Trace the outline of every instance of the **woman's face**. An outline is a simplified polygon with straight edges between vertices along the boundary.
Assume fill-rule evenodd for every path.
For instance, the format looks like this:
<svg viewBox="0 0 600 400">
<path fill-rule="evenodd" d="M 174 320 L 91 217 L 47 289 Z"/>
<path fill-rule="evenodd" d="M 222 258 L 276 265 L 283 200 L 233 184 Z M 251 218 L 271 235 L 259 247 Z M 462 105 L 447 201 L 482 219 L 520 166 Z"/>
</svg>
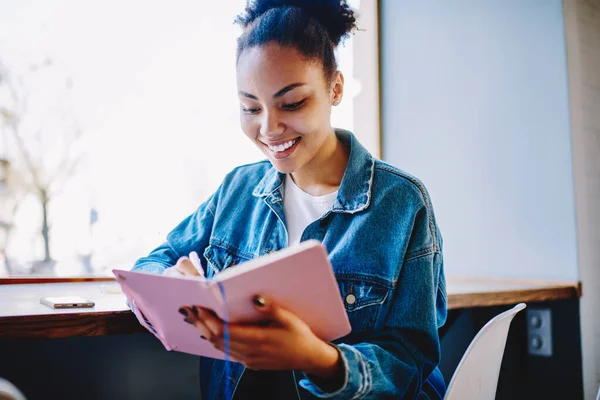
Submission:
<svg viewBox="0 0 600 400">
<path fill-rule="evenodd" d="M 263 152 L 278 171 L 285 173 L 293 173 L 303 168 L 317 155 L 327 141 L 335 140 L 330 123 L 331 105 L 340 99 L 343 85 L 343 77 L 338 73 L 334 78 L 332 88 L 327 87 L 321 63 L 306 59 L 295 49 L 282 47 L 276 44 L 268 44 L 263 46 L 250 48 L 243 51 L 237 63 L 237 84 L 241 110 L 240 114 L 241 126 L 244 132 Z"/>
</svg>

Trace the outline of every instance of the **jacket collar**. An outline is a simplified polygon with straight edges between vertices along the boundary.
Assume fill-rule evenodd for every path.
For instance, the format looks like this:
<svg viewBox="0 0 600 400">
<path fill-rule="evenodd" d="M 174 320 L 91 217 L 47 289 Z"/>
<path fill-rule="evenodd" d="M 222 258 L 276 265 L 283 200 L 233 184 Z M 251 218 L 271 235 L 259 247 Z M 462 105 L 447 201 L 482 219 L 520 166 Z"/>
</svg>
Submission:
<svg viewBox="0 0 600 400">
<path fill-rule="evenodd" d="M 364 210 L 369 206 L 372 194 L 372 186 L 375 160 L 367 150 L 362 146 L 351 132 L 336 128 L 335 133 L 338 138 L 344 145 L 350 149 L 349 160 L 332 211 L 352 214 Z M 282 200 L 282 190 L 279 190 L 283 185 L 285 174 L 279 172 L 272 166 L 252 192 L 255 197 L 268 197 L 267 201 L 274 203 Z"/>
</svg>

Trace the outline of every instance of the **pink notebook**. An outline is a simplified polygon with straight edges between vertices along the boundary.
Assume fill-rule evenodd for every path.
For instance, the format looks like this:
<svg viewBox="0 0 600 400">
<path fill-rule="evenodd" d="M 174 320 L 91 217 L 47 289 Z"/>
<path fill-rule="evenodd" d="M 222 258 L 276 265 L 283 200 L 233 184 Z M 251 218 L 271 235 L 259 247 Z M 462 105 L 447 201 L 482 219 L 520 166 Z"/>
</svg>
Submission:
<svg viewBox="0 0 600 400">
<path fill-rule="evenodd" d="M 336 280 L 324 246 L 319 241 L 309 240 L 297 245 L 260 257 L 219 273 L 211 280 L 198 277 L 175 277 L 120 270 L 112 270 L 124 292 L 139 308 L 152 326 L 148 326 L 141 315 L 137 315 L 139 321 L 163 343 L 166 349 L 215 358 L 224 359 L 224 353 L 213 348 L 211 344 L 201 338 L 198 330 L 184 321 L 178 310 L 183 306 L 198 305 L 212 310 L 223 320 L 226 314 L 231 323 L 256 320 L 261 316 L 254 308 L 252 300 L 257 293 L 266 296 L 297 315 L 309 325 L 317 336 L 327 342 L 344 336 L 350 332 L 351 328 Z M 226 310 L 217 281 L 223 285 L 227 306 Z"/>
</svg>

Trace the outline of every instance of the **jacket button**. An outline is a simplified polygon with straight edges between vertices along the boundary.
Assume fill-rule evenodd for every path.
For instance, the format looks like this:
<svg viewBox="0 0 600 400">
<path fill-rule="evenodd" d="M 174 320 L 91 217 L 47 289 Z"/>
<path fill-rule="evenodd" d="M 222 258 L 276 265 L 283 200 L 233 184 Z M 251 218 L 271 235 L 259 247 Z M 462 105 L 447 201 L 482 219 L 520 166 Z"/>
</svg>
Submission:
<svg viewBox="0 0 600 400">
<path fill-rule="evenodd" d="M 356 296 L 353 294 L 348 294 L 345 299 L 347 304 L 351 305 L 355 303 L 356 301 Z"/>
</svg>

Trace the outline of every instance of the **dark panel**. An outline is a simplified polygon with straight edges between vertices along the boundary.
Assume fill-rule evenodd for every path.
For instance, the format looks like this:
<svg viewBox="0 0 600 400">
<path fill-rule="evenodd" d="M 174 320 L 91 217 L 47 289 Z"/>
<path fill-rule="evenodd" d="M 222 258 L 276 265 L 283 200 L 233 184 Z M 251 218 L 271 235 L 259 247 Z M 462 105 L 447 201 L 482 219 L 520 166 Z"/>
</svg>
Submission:
<svg viewBox="0 0 600 400">
<path fill-rule="evenodd" d="M 26 396 L 28 400 L 69 399 L 124 399 L 200 399 L 198 368 L 198 358 L 187 354 L 165 351 L 159 341 L 149 334 L 141 334 L 30 340 L 0 340 L 0 375 L 15 384 Z"/>
<path fill-rule="evenodd" d="M 538 303 L 529 303 L 528 307 L 550 308 L 552 313 L 553 357 L 529 356 L 527 348 L 526 309 L 517 314 L 511 325 L 501 368 L 496 399 L 500 400 L 541 399 L 572 400 L 583 399 L 583 390 L 579 306 L 578 298 Z M 511 307 L 486 307 L 450 312 L 459 314 L 445 333 L 441 343 L 442 351 L 442 360 L 439 366 L 448 384 L 462 355 L 477 332 L 492 318 Z"/>
</svg>

